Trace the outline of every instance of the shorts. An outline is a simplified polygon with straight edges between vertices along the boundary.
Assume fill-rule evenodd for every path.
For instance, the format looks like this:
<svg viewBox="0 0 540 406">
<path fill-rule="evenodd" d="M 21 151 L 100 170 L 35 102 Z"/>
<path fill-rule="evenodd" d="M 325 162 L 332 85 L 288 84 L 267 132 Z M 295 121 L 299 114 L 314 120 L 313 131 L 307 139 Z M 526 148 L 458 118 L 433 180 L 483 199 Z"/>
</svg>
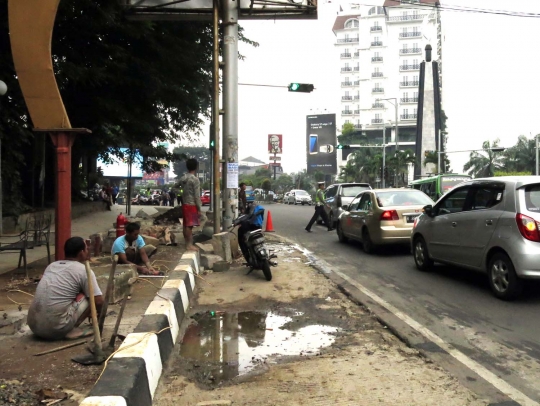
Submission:
<svg viewBox="0 0 540 406">
<path fill-rule="evenodd" d="M 89 305 L 89 301 L 83 293 L 79 293 L 68 309 L 67 313 L 70 320 L 69 326 L 71 326 L 70 332 L 84 312 L 88 309 Z"/>
<path fill-rule="evenodd" d="M 193 205 L 184 204 L 182 207 L 183 209 L 183 225 L 187 227 L 192 227 L 199 226 L 199 215 L 197 210 L 197 206 Z"/>
</svg>

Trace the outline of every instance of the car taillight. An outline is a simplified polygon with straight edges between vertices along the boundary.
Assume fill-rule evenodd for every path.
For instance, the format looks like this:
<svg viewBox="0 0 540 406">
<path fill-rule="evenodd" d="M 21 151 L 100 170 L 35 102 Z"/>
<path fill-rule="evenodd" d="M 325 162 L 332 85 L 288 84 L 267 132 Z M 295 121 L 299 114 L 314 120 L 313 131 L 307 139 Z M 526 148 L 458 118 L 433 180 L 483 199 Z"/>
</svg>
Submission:
<svg viewBox="0 0 540 406">
<path fill-rule="evenodd" d="M 521 233 L 523 237 L 531 241 L 540 242 L 540 233 L 539 228 L 540 224 L 532 218 L 528 216 L 519 213 L 515 215 L 518 228 Z"/>
<path fill-rule="evenodd" d="M 396 210 L 385 210 L 381 215 L 380 220 L 399 220 L 399 218 L 398 214 Z"/>
<path fill-rule="evenodd" d="M 417 217 L 415 217 L 413 225 L 413 229 L 416 228 L 419 217 L 418 215 Z"/>
</svg>

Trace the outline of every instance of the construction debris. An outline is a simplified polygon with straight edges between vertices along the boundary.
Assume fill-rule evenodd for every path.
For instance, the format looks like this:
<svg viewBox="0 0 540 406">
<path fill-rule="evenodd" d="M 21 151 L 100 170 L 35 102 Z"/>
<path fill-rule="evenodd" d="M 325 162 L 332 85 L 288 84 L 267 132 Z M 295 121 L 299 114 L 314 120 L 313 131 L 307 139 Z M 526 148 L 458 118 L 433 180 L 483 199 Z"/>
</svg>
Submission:
<svg viewBox="0 0 540 406">
<path fill-rule="evenodd" d="M 154 223 L 157 224 L 161 224 L 180 223 L 180 219 L 183 218 L 183 213 L 182 206 L 177 206 L 156 217 L 155 218 Z"/>
</svg>

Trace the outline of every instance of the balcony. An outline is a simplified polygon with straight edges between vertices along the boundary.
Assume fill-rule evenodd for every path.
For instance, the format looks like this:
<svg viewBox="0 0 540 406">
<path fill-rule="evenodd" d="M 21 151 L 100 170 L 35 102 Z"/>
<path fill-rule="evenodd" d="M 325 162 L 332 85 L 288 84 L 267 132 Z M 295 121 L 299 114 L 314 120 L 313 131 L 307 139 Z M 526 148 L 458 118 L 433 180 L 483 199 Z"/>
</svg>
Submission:
<svg viewBox="0 0 540 406">
<path fill-rule="evenodd" d="M 414 14 L 412 15 L 406 15 L 387 17 L 386 20 L 389 23 L 397 23 L 402 22 L 417 21 L 421 21 L 428 14 Z"/>
<path fill-rule="evenodd" d="M 383 45 L 383 42 L 381 41 L 372 41 L 371 44 L 372 47 L 378 47 Z"/>
<path fill-rule="evenodd" d="M 354 114 L 358 115 L 359 113 L 360 115 L 360 110 L 358 109 L 356 110 L 354 110 Z"/>
<path fill-rule="evenodd" d="M 344 96 L 342 96 L 341 99 L 343 101 L 350 101 L 352 100 L 352 96 L 348 95 Z"/>
<path fill-rule="evenodd" d="M 418 97 L 405 97 L 400 99 L 400 103 L 404 104 L 411 103 L 418 103 Z"/>
<path fill-rule="evenodd" d="M 359 95 L 355 95 L 354 98 L 354 100 L 359 100 L 360 98 L 360 96 Z"/>
<path fill-rule="evenodd" d="M 381 124 L 383 123 L 383 119 L 381 118 L 374 118 L 376 119 L 371 119 L 371 124 Z"/>
<path fill-rule="evenodd" d="M 374 77 L 383 77 L 383 73 L 381 72 L 372 72 L 371 76 Z"/>
<path fill-rule="evenodd" d="M 352 70 L 352 68 L 350 67 L 342 67 L 341 70 L 341 72 L 351 72 Z"/>
<path fill-rule="evenodd" d="M 344 87 L 348 86 L 352 86 L 353 83 L 349 81 L 345 81 L 347 82 L 341 82 L 341 86 Z"/>
<path fill-rule="evenodd" d="M 419 85 L 419 81 L 404 81 L 400 82 L 400 87 L 417 87 Z"/>
<path fill-rule="evenodd" d="M 378 56 L 380 57 L 372 57 L 371 60 L 373 62 L 383 62 L 383 57 Z"/>
<path fill-rule="evenodd" d="M 409 38 L 418 38 L 422 36 L 421 32 L 416 31 L 414 32 L 403 32 L 399 33 L 399 35 L 400 39 Z"/>
<path fill-rule="evenodd" d="M 354 37 L 352 38 L 339 38 L 337 39 L 337 43 L 358 43 L 359 41 L 359 37 Z"/>
<path fill-rule="evenodd" d="M 359 57 L 359 52 L 355 52 L 354 55 L 354 57 Z"/>
<path fill-rule="evenodd" d="M 417 114 L 402 114 L 401 116 L 400 114 L 400 119 L 403 120 L 416 120 L 417 118 Z"/>
<path fill-rule="evenodd" d="M 354 85 L 356 86 L 360 85 L 360 80 L 356 80 L 355 82 L 354 80 Z"/>
<path fill-rule="evenodd" d="M 351 58 L 351 53 L 342 53 L 340 54 L 341 58 Z"/>
<path fill-rule="evenodd" d="M 372 109 L 384 109 L 385 107 L 384 103 L 372 103 Z"/>
<path fill-rule="evenodd" d="M 351 115 L 353 114 L 352 110 L 342 110 L 342 115 Z"/>
<path fill-rule="evenodd" d="M 360 124 L 354 124 L 354 126 L 353 126 L 355 130 L 362 130 L 362 125 Z"/>
<path fill-rule="evenodd" d="M 384 93 L 384 88 L 373 88 L 372 91 L 372 93 Z"/>
<path fill-rule="evenodd" d="M 353 68 L 354 73 L 355 72 L 359 72 L 360 69 L 359 66 L 357 66 Z"/>
<path fill-rule="evenodd" d="M 420 69 L 420 65 L 418 64 L 412 64 L 408 65 L 400 65 L 400 71 L 407 71 L 418 70 Z"/>
<path fill-rule="evenodd" d="M 370 26 L 370 31 L 373 32 L 382 32 L 382 27 L 380 26 L 372 26 L 371 28 Z"/>
<path fill-rule="evenodd" d="M 421 48 L 402 48 L 404 49 L 400 49 L 400 55 L 421 54 L 422 52 Z"/>
</svg>

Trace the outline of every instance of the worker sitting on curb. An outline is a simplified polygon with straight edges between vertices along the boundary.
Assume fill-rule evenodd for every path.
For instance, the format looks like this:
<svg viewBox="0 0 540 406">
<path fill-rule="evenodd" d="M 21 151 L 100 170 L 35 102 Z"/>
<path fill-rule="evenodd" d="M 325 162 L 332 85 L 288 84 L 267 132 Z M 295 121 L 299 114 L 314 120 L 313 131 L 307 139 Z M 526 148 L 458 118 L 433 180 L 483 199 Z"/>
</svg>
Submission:
<svg viewBox="0 0 540 406">
<path fill-rule="evenodd" d="M 35 296 L 28 312 L 28 324 L 33 333 L 40 338 L 52 340 L 67 339 L 74 339 L 94 334 L 92 328 L 82 329 L 78 327 L 86 318 L 90 317 L 89 292 L 89 284 L 86 269 L 84 264 L 88 256 L 88 248 L 83 238 L 79 237 L 72 237 L 66 241 L 64 248 L 65 260 L 55 261 L 47 267 L 36 289 Z M 92 272 L 92 281 L 96 307 L 99 315 L 103 302 L 102 293 Z"/>
<path fill-rule="evenodd" d="M 154 245 L 146 245 L 140 233 L 140 226 L 136 223 L 128 223 L 125 228 L 126 234 L 117 238 L 113 244 L 111 252 L 113 257 L 118 254 L 118 264 L 130 264 L 135 265 L 138 273 L 145 275 L 160 275 L 159 271 L 154 270 L 150 263 L 149 258 L 156 253 L 157 249 Z"/>
</svg>

